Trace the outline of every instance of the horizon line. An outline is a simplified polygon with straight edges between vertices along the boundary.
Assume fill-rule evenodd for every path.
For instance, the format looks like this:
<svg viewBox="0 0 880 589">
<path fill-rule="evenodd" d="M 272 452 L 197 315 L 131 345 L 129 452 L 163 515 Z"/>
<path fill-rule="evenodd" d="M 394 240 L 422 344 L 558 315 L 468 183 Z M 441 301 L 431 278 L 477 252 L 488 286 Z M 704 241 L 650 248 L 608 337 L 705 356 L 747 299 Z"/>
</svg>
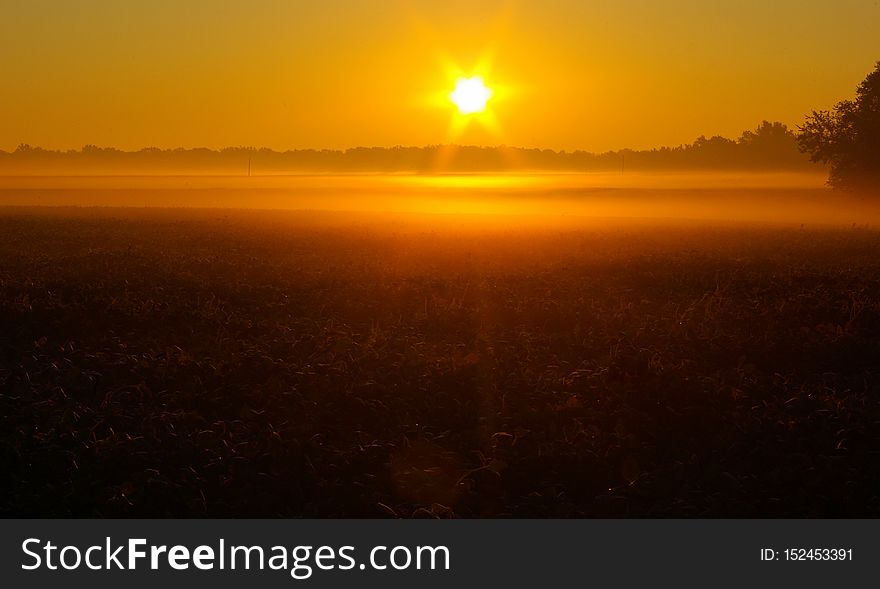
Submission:
<svg viewBox="0 0 880 589">
<path fill-rule="evenodd" d="M 486 145 L 447 143 L 433 143 L 421 145 L 412 145 L 396 144 L 391 146 L 373 145 L 357 145 L 339 148 L 300 147 L 280 149 L 270 147 L 239 144 L 213 148 L 204 146 L 185 147 L 181 146 L 171 147 L 143 146 L 138 148 L 126 149 L 111 146 L 86 143 L 78 148 L 47 148 L 21 141 L 16 148 L 9 150 L 0 149 L 0 153 L 12 154 L 18 152 L 23 145 L 33 150 L 55 153 L 83 153 L 88 147 L 100 151 L 114 151 L 124 153 L 138 153 L 146 151 L 204 151 L 221 152 L 229 150 L 254 151 L 265 151 L 282 154 L 296 152 L 328 152 L 343 153 L 356 150 L 375 150 L 461 148 L 497 150 L 508 149 L 527 151 L 549 151 L 558 154 L 581 154 L 600 155 L 625 152 L 647 152 L 663 150 L 671 150 L 691 146 L 701 139 L 707 140 L 722 139 L 737 143 L 748 133 L 753 133 L 767 126 L 782 128 L 793 137 L 798 126 L 792 127 L 781 121 L 771 121 L 764 118 L 757 126 L 740 132 L 739 136 L 734 138 L 718 134 L 709 135 L 701 134 L 690 141 L 673 145 L 669 144 L 643 148 L 622 147 L 600 151 L 593 151 L 583 148 L 570 149 L 547 147 L 531 147 L 503 144 Z"/>
</svg>

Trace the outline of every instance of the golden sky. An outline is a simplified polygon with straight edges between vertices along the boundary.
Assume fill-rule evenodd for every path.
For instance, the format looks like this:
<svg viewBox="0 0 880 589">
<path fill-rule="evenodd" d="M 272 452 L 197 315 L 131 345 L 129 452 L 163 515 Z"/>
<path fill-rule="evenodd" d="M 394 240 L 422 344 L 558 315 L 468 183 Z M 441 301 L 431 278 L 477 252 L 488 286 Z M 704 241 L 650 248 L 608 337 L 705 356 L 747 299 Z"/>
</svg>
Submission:
<svg viewBox="0 0 880 589">
<path fill-rule="evenodd" d="M 54 149 L 78 148 L 88 143 L 119 148 L 261 146 L 277 149 L 438 144 L 450 142 L 600 151 L 625 147 L 644 148 L 690 142 L 700 134 L 734 136 L 766 119 L 797 125 L 806 113 L 849 97 L 880 56 L 880 3 L 876 0 L 745 0 L 721 2 L 698 0 L 545 0 L 539 1 L 441 0 L 227 0 L 30 0 L 4 3 L 0 13 L 0 149 L 11 150 L 22 142 Z M 481 74 L 493 93 L 487 114 L 461 120 L 448 100 L 457 75 Z"/>
</svg>

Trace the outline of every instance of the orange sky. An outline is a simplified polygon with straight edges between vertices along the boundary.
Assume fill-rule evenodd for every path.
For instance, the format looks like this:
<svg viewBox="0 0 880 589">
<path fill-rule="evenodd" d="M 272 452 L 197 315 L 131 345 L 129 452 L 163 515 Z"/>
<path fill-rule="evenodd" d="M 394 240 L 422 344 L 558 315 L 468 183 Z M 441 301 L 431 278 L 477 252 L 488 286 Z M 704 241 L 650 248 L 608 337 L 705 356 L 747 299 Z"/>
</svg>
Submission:
<svg viewBox="0 0 880 589">
<path fill-rule="evenodd" d="M 265 146 L 276 149 L 437 144 L 448 142 L 594 150 L 681 144 L 701 134 L 735 136 L 766 118 L 797 125 L 808 111 L 848 97 L 880 57 L 880 2 L 869 0 L 745 0 L 737 2 L 607 0 L 481 1 L 327 0 L 323 1 L 95 0 L 32 0 L 4 5 L 0 21 L 0 149 L 10 150 L 23 142 L 54 149 L 78 148 L 87 143 L 123 148 Z M 494 92 L 489 113 L 461 120 L 447 100 L 457 74 L 481 73 Z"/>
</svg>

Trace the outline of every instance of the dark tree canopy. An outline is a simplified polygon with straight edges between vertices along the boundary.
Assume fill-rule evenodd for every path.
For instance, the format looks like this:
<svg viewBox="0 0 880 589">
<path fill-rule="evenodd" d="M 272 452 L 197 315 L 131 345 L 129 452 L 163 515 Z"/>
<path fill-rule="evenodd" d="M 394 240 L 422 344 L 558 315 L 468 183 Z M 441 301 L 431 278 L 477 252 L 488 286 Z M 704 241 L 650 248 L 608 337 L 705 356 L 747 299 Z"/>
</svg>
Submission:
<svg viewBox="0 0 880 589">
<path fill-rule="evenodd" d="M 880 191 L 880 61 L 873 70 L 857 88 L 855 100 L 840 101 L 831 111 L 813 111 L 799 130 L 797 138 L 800 149 L 809 154 L 812 160 L 830 165 L 829 184 L 836 188 L 848 190 L 866 190 Z"/>
</svg>

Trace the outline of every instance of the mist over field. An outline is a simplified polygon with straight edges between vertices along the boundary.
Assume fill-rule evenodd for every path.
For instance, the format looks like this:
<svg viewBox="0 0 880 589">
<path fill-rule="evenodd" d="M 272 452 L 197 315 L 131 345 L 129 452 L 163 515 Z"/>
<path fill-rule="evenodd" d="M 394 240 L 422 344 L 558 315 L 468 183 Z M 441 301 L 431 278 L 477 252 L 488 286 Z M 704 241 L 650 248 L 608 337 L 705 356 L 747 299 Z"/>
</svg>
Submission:
<svg viewBox="0 0 880 589">
<path fill-rule="evenodd" d="M 239 176 L 0 176 L 0 206 L 37 206 L 264 209 L 474 216 L 470 222 L 489 223 L 497 216 L 519 224 L 537 221 L 574 224 L 592 219 L 698 219 L 769 223 L 842 224 L 869 224 L 878 222 L 878 208 L 872 199 L 859 194 L 833 193 L 824 185 L 825 177 L 817 173 L 791 172 L 703 172 L 523 174 L 388 175 L 380 174 Z"/>
<path fill-rule="evenodd" d="M 813 173 L 588 173 L 584 174 L 202 176 L 8 176 L 0 178 L 0 461 L 0 514 L 46 516 L 574 517 L 871 516 L 879 514 L 877 342 L 880 335 L 880 273 L 876 200 L 833 192 Z"/>
</svg>

